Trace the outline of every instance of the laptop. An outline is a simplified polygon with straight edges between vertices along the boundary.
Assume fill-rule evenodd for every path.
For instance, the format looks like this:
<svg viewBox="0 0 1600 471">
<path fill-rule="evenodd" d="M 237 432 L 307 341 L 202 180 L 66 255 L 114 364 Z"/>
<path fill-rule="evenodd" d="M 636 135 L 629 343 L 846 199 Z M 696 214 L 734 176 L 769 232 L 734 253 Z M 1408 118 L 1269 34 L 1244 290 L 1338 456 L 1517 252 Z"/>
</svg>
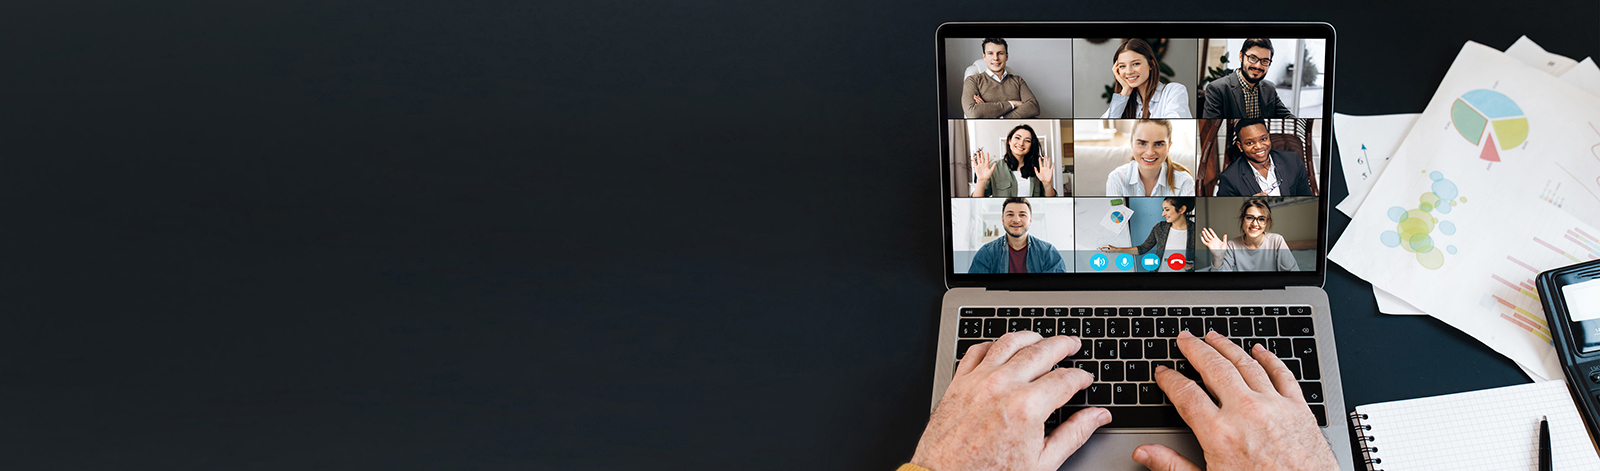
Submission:
<svg viewBox="0 0 1600 471">
<path fill-rule="evenodd" d="M 936 408 L 967 348 L 1017 330 L 1082 337 L 1083 348 L 1056 366 L 1091 371 L 1096 382 L 1064 404 L 1045 425 L 1046 432 L 1082 407 L 1107 407 L 1114 418 L 1065 463 L 1062 469 L 1143 470 L 1130 456 L 1135 447 L 1149 442 L 1167 445 L 1199 464 L 1204 458 L 1197 442 L 1151 376 L 1162 365 L 1199 379 L 1175 344 L 1179 331 L 1217 331 L 1244 347 L 1262 343 L 1293 370 L 1342 469 L 1353 467 L 1331 311 L 1323 287 L 1327 264 L 1335 31 L 1325 23 L 946 23 L 937 29 L 945 294 L 941 309 L 932 403 Z"/>
</svg>

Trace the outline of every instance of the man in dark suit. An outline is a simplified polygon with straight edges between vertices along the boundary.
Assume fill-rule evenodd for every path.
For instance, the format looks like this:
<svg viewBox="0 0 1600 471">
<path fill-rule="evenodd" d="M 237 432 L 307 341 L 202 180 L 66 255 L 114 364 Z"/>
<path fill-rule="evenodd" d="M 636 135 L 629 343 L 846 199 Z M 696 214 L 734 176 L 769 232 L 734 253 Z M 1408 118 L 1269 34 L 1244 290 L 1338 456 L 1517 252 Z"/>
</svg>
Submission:
<svg viewBox="0 0 1600 471">
<path fill-rule="evenodd" d="M 1237 137 L 1236 145 L 1243 157 L 1236 159 L 1220 174 L 1216 196 L 1314 196 L 1310 188 L 1308 171 L 1299 154 L 1292 151 L 1271 149 L 1270 132 L 1262 119 L 1242 119 L 1236 125 L 1234 133 Z"/>
<path fill-rule="evenodd" d="M 1204 106 L 1200 117 L 1205 119 L 1228 118 L 1294 118 L 1293 114 L 1280 100 L 1273 82 L 1264 79 L 1272 60 L 1273 50 L 1270 40 L 1265 38 L 1250 38 L 1245 40 L 1240 52 L 1237 72 L 1209 83 L 1204 89 Z"/>
</svg>

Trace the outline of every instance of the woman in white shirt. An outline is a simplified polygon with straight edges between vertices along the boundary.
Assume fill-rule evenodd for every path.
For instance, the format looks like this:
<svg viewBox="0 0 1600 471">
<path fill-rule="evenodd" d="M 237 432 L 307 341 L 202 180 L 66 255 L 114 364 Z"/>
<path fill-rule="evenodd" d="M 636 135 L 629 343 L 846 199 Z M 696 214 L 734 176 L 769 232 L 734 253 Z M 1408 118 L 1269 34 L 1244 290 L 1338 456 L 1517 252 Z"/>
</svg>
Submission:
<svg viewBox="0 0 1600 471">
<path fill-rule="evenodd" d="M 1101 118 L 1105 119 L 1162 118 L 1192 118 L 1186 86 L 1176 82 L 1163 84 L 1160 79 L 1160 65 L 1151 46 L 1141 38 L 1126 39 L 1115 52 L 1112 72 L 1115 80 L 1110 106 Z"/>
<path fill-rule="evenodd" d="M 1299 267 L 1281 234 L 1267 232 L 1272 228 L 1271 210 L 1265 201 L 1260 199 L 1250 199 L 1245 201 L 1241 208 L 1240 220 L 1243 236 L 1229 241 L 1225 233 L 1220 239 L 1211 228 L 1204 228 L 1201 235 L 1202 242 L 1213 253 L 1213 271 L 1298 271 Z"/>
<path fill-rule="evenodd" d="M 1160 263 L 1159 272 L 1187 271 L 1190 267 L 1194 248 L 1194 241 L 1191 234 L 1192 220 L 1188 213 L 1194 208 L 1194 197 L 1167 197 L 1162 204 L 1162 215 L 1165 221 L 1155 224 L 1143 244 L 1133 247 L 1118 247 L 1107 245 L 1100 247 L 1101 252 L 1116 253 L 1126 253 L 1137 256 L 1154 252 Z M 1181 262 L 1174 263 L 1170 254 L 1182 254 Z"/>
<path fill-rule="evenodd" d="M 1129 141 L 1130 153 L 1129 162 L 1118 167 L 1109 173 L 1105 185 L 1105 196 L 1127 196 L 1132 197 L 1155 196 L 1196 196 L 1194 178 L 1186 167 L 1170 159 L 1172 124 L 1167 120 L 1137 120 Z"/>
<path fill-rule="evenodd" d="M 1026 125 L 1018 125 L 1011 130 L 1007 138 L 1007 152 L 1004 159 L 992 159 L 987 152 L 979 152 L 969 161 L 976 180 L 970 193 L 971 197 L 1049 197 L 1058 196 L 1053 184 L 1054 170 L 1051 159 L 1043 155 L 1036 141 L 1033 127 Z"/>
</svg>

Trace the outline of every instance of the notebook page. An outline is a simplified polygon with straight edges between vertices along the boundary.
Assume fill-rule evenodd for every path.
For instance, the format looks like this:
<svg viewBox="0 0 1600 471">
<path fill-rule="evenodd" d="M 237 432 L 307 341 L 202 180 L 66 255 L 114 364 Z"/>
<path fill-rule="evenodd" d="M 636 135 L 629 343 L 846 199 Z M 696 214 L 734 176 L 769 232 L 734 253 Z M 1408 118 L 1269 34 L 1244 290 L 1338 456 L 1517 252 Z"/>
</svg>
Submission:
<svg viewBox="0 0 1600 471">
<path fill-rule="evenodd" d="M 1554 470 L 1600 470 L 1600 459 L 1564 382 L 1557 380 L 1439 396 L 1359 406 L 1356 411 L 1369 417 L 1361 423 L 1372 425 L 1367 435 L 1376 439 L 1369 445 L 1379 448 L 1372 456 L 1383 461 L 1375 467 L 1391 471 L 1430 470 L 1534 470 L 1538 464 L 1539 417 L 1547 415 L 1550 425 Z"/>
</svg>

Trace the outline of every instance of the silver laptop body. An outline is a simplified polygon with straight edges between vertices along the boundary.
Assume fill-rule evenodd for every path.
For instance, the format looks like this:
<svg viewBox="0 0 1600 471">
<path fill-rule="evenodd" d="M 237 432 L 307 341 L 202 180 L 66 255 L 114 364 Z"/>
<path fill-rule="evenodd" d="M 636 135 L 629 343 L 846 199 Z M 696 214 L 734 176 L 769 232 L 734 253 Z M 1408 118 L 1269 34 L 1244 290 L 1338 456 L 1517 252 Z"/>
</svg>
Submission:
<svg viewBox="0 0 1600 471">
<path fill-rule="evenodd" d="M 1110 322 L 1115 319 L 1152 319 L 1144 316 L 1127 316 L 1133 308 L 1161 314 L 1143 325 L 1190 326 L 1183 319 L 1211 318 L 1224 320 L 1219 325 L 1239 327 L 1239 322 L 1259 328 L 1264 322 L 1302 331 L 1307 323 L 1315 333 L 1289 338 L 1290 332 L 1276 332 L 1280 336 L 1262 335 L 1256 340 L 1273 341 L 1273 346 L 1300 345 L 1295 339 L 1314 339 L 1315 352 L 1292 351 L 1287 357 L 1308 364 L 1315 363 L 1320 373 L 1308 373 L 1317 379 L 1306 383 L 1320 384 L 1321 394 L 1314 406 L 1321 406 L 1326 423 L 1322 429 L 1343 470 L 1354 468 L 1338 363 L 1337 349 L 1328 298 L 1322 287 L 1326 269 L 1328 196 L 1331 142 L 1332 71 L 1335 41 L 1332 26 L 1316 23 L 1256 24 L 1252 23 L 948 23 L 940 26 L 938 33 L 940 73 L 940 125 L 942 141 L 941 170 L 943 195 L 946 291 L 940 313 L 937 360 L 934 366 L 934 385 L 931 397 L 935 409 L 949 385 L 957 365 L 958 347 L 993 338 L 993 326 L 1044 325 L 1039 321 L 1050 320 L 1051 329 L 1059 326 L 1065 330 L 1069 321 L 1076 320 L 1073 333 L 1080 335 L 1086 344 L 1109 340 L 1114 343 L 1141 337 L 1137 336 L 1112 337 L 1107 335 L 1091 336 L 1086 330 L 1091 320 Z M 1303 71 L 1316 67 L 1321 75 L 1313 80 L 1303 77 L 1291 92 L 1301 97 L 1295 110 L 1317 112 L 1311 116 L 1300 116 L 1312 130 L 1305 135 L 1315 137 L 1302 151 L 1314 154 L 1312 183 L 1317 189 L 1314 200 L 1275 198 L 1274 217 L 1281 211 L 1286 217 L 1291 211 L 1306 215 L 1315 214 L 1314 229 L 1282 227 L 1286 231 L 1293 229 L 1310 235 L 1314 230 L 1315 248 L 1306 248 L 1311 236 L 1306 236 L 1294 254 L 1303 259 L 1300 272 L 1224 272 L 1212 270 L 1169 273 L 1133 269 L 1119 271 L 1116 267 L 1120 262 L 1114 261 L 1106 268 L 1106 259 L 1096 260 L 1095 252 L 1080 245 L 1055 244 L 1069 273 L 1031 274 L 978 274 L 965 272 L 982 265 L 975 262 L 984 250 L 962 250 L 979 245 L 977 240 L 963 242 L 963 238 L 987 237 L 999 230 L 985 226 L 979 230 L 963 226 L 963 218 L 982 222 L 976 209 L 965 210 L 971 213 L 952 214 L 964 204 L 990 211 L 1000 198 L 966 201 L 971 196 L 963 193 L 977 187 L 972 176 L 960 174 L 965 159 L 977 145 L 964 141 L 972 137 L 956 135 L 980 125 L 969 125 L 966 121 L 1013 118 L 974 118 L 966 115 L 962 105 L 953 102 L 962 90 L 953 90 L 971 76 L 955 77 L 951 74 L 969 74 L 985 66 L 971 52 L 974 39 L 1006 38 L 1011 56 L 1006 71 L 1025 78 L 1039 100 L 1040 115 L 1033 120 L 1072 120 L 1071 130 L 1059 125 L 1060 131 L 1046 136 L 1044 131 L 1036 142 L 1049 143 L 1048 137 L 1064 143 L 1073 134 L 1073 145 L 1089 142 L 1082 127 L 1103 125 L 1094 122 L 1100 115 L 1084 116 L 1083 106 L 1073 112 L 1049 112 L 1048 100 L 1056 100 L 1054 107 L 1066 106 L 1060 99 L 1062 90 L 1071 90 L 1072 84 L 1052 87 L 1049 67 L 1037 67 L 1017 62 L 1041 58 L 1023 56 L 1024 52 L 1037 55 L 1042 51 L 1065 50 L 1064 45 L 1048 43 L 1044 40 L 1072 40 L 1074 57 L 1070 58 L 1074 72 L 1070 82 L 1077 84 L 1075 100 L 1102 100 L 1100 96 L 1083 96 L 1084 85 L 1102 71 L 1109 76 L 1110 63 L 1083 64 L 1095 47 L 1118 43 L 1118 39 L 1096 40 L 1085 38 L 1111 38 L 1130 35 L 1137 34 L 1159 34 L 1173 39 L 1161 40 L 1168 48 L 1168 57 L 1179 56 L 1172 48 L 1187 47 L 1182 39 L 1195 39 L 1204 45 L 1217 41 L 1237 47 L 1237 40 L 1206 40 L 1202 38 L 1290 38 L 1286 40 L 1273 40 L 1277 65 L 1286 66 L 1290 52 L 1299 55 L 1302 60 L 1293 64 Z M 1101 404 L 1083 403 L 1081 407 L 1098 406 L 1111 408 L 1114 418 L 1111 424 L 1103 428 L 1064 464 L 1062 469 L 1083 470 L 1145 470 L 1130 458 L 1134 448 L 1145 443 L 1164 444 L 1203 466 L 1203 454 L 1192 433 L 1183 425 L 1126 427 L 1118 422 L 1118 413 L 1129 407 L 1161 407 L 1136 404 Z M 1052 184 L 1070 185 L 1076 181 L 1079 191 L 1057 190 L 1067 194 L 1056 198 L 1077 198 L 1079 213 L 1072 219 L 1073 243 L 1083 242 L 1086 237 L 1102 235 L 1100 227 L 1112 228 L 1117 224 L 1098 222 L 1091 226 L 1082 209 L 1086 202 L 1101 205 L 1101 199 L 1124 199 L 1094 192 L 1110 191 L 1099 189 L 1101 175 L 1089 175 L 1088 147 L 1078 146 L 1072 154 L 1062 148 L 1053 148 L 1055 165 L 1073 161 Z M 1211 197 L 1212 213 L 1191 214 L 1195 219 L 1216 221 L 1235 216 L 1223 213 L 1237 206 L 1237 200 L 1205 195 L 1203 187 L 1221 177 L 1205 171 L 1204 164 L 1189 167 L 1196 172 L 1197 201 Z M 1186 85 L 1190 95 L 1194 97 L 1193 120 L 1200 122 L 1195 154 L 1199 155 L 1209 136 L 1202 116 L 1204 99 L 1198 83 Z M 1134 381 L 1131 373 L 1111 379 L 1097 372 L 1097 382 L 1109 385 L 1154 385 L 1149 381 Z M 1189 262 L 1190 271 L 1199 265 L 1211 266 L 1197 237 L 1194 253 Z M 1148 205 L 1148 201 L 1126 198 L 1125 203 L 1138 218 L 1141 210 L 1136 203 Z M 1223 49 L 1230 60 L 1224 65 L 1230 70 L 1238 65 L 1238 51 Z M 1138 244 L 1144 237 L 1134 234 L 1131 221 L 1123 230 L 1128 232 L 1129 245 Z M 1216 46 L 1195 52 L 1199 62 L 1216 55 Z M 984 142 L 989 149 L 1004 149 L 1005 142 L 991 139 Z M 1226 131 L 1218 131 L 1218 148 L 1232 143 L 1222 137 Z M 1204 75 L 1214 63 L 1200 65 L 1195 76 Z M 1094 358 L 1099 352 L 1093 352 L 1086 361 L 1105 364 L 1108 360 Z M 1281 311 L 1284 307 L 1301 314 L 1307 308 L 1311 312 L 1303 317 Z M 1304 52 L 1305 44 L 1318 45 L 1322 50 Z M 1052 197 L 1033 197 L 1034 207 Z M 1174 361 L 1169 353 L 1160 360 L 1145 359 L 1136 361 Z M 1063 232 L 1058 224 L 1054 238 L 1064 240 Z M 1158 338 L 1176 337 L 1168 328 Z M 1235 121 L 1223 117 L 1222 128 Z M 1202 309 L 1210 315 L 1201 316 L 1193 309 Z M 1195 232 L 1197 222 L 1191 221 L 1190 232 Z M 1204 156 L 1197 156 L 1200 164 L 1207 163 Z M 1102 102 L 1095 102 L 1095 108 L 1103 108 Z M 1321 54 L 1313 61 L 1304 58 Z M 1057 68 L 1062 58 L 1054 57 Z M 1313 101 L 1323 108 L 1307 105 Z M 1146 415 L 1129 413 L 1129 417 Z M 1163 412 L 1154 415 L 1171 414 L 1176 412 Z M 1252 331 L 1250 337 L 1262 332 Z M 1212 160 L 1212 166 L 1221 166 Z"/>
</svg>

